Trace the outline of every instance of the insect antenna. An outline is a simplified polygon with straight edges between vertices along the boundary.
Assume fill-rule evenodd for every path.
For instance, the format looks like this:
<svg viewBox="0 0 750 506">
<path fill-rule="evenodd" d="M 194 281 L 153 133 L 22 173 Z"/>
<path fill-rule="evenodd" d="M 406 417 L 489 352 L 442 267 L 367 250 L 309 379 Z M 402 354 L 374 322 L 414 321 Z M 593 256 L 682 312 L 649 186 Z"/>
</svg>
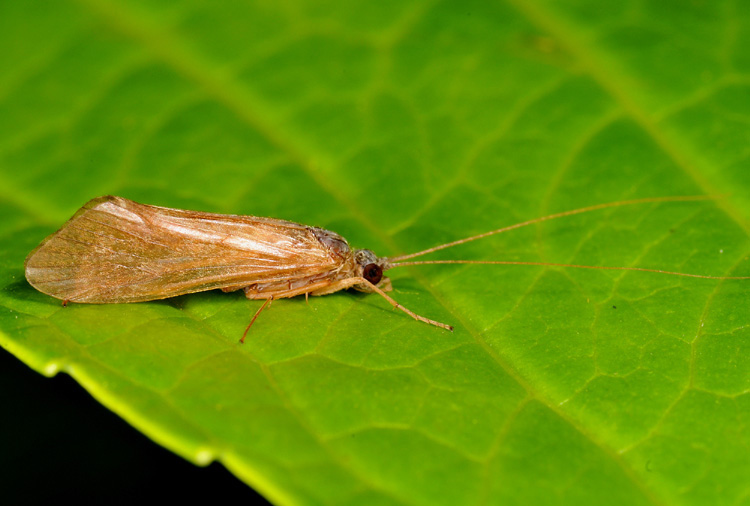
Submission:
<svg viewBox="0 0 750 506">
<path fill-rule="evenodd" d="M 698 195 L 700 196 L 682 196 L 656 197 L 628 200 L 594 205 L 582 208 L 561 212 L 529 220 L 472 236 L 429 248 L 418 252 L 392 257 L 384 258 L 388 265 L 395 266 L 398 262 L 455 246 L 512 230 L 550 220 L 608 208 L 639 204 L 665 202 L 679 202 L 715 200 L 722 196 L 716 196 Z M 543 264 L 547 265 L 561 265 L 559 264 Z M 578 267 L 591 268 L 593 267 L 578 266 Z M 397 265 L 405 265 L 403 262 Z M 415 265 L 413 262 L 408 265 Z"/>
<path fill-rule="evenodd" d="M 637 271 L 687 277 L 720 280 L 745 280 L 750 279 L 750 276 L 716 276 L 686 273 L 647 268 L 635 267 L 595 266 L 572 264 L 545 262 L 515 261 L 495 261 L 473 260 L 429 260 L 425 261 L 395 262 L 389 264 L 391 268 L 396 267 L 431 264 L 479 264 L 502 265 L 550 266 L 572 268 L 608 270 Z"/>
</svg>

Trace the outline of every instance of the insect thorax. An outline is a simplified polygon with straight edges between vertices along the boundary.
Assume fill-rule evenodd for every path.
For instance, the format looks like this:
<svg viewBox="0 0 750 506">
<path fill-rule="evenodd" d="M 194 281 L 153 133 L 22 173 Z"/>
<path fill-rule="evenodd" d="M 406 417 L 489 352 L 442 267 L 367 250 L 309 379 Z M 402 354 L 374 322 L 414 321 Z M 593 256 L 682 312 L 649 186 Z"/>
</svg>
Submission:
<svg viewBox="0 0 750 506">
<path fill-rule="evenodd" d="M 350 255 L 351 250 L 346 240 L 342 237 L 334 232 L 320 228 L 315 228 L 311 227 L 310 229 L 320 243 L 324 245 L 328 250 L 342 258 L 346 258 Z"/>
<path fill-rule="evenodd" d="M 365 249 L 359 249 L 352 251 L 345 239 L 336 233 L 321 228 L 310 228 L 312 232 L 321 244 L 325 246 L 332 254 L 341 260 L 340 266 L 331 275 L 331 280 L 342 280 L 354 277 L 363 277 L 378 285 L 383 280 L 388 280 L 382 277 L 382 272 L 387 268 L 384 263 L 384 259 L 380 259 L 373 251 Z M 353 285 L 355 289 L 366 292 L 372 292 L 371 288 L 367 284 Z M 370 276 L 373 266 L 377 271 L 374 279 Z"/>
</svg>

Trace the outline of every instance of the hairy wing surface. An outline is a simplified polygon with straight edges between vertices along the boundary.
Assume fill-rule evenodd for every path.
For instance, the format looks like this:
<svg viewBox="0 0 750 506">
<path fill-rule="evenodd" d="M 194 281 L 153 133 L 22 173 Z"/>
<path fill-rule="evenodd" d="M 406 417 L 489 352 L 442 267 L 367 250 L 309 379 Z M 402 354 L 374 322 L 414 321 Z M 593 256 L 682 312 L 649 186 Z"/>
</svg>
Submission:
<svg viewBox="0 0 750 506">
<path fill-rule="evenodd" d="M 43 241 L 26 259 L 26 277 L 33 286 L 44 293 L 67 301 L 95 303 L 146 301 L 217 288 L 245 286 L 256 283 L 309 277 L 335 269 L 337 262 L 306 226 L 282 220 L 186 211 L 139 204 L 123 198 L 107 196 L 94 199 L 82 207 L 60 230 Z"/>
</svg>

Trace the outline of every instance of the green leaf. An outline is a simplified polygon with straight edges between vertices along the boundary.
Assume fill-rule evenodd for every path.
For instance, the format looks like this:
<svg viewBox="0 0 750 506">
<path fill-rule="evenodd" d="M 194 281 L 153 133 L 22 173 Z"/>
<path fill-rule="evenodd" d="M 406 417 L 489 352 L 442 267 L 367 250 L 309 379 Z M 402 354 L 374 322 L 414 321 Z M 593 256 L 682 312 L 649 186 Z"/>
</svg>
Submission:
<svg viewBox="0 0 750 506">
<path fill-rule="evenodd" d="M 177 2 L 88 0 L 37 3 L 5 2 L 0 7 L 0 237 L 0 344 L 43 375 L 67 372 L 103 404 L 160 444 L 200 465 L 216 460 L 277 504 L 739 504 L 750 496 L 750 314 L 745 310 L 750 284 L 634 272 L 512 266 L 424 266 L 392 270 L 395 299 L 417 313 L 456 326 L 453 334 L 414 321 L 375 295 L 343 292 L 319 298 L 280 300 L 261 315 L 243 346 L 237 341 L 259 303 L 236 293 L 211 292 L 134 305 L 68 306 L 35 291 L 24 280 L 23 261 L 28 252 L 90 198 L 110 193 L 169 207 L 278 217 L 335 230 L 355 245 L 386 255 L 402 254 L 551 213 L 612 201 L 666 195 L 727 195 L 716 201 L 633 205 L 555 220 L 434 254 L 434 258 L 493 259 L 643 267 L 712 275 L 750 275 L 746 257 L 750 247 L 750 18 L 739 2 L 555 2 L 547 0 L 492 2 Z"/>
</svg>

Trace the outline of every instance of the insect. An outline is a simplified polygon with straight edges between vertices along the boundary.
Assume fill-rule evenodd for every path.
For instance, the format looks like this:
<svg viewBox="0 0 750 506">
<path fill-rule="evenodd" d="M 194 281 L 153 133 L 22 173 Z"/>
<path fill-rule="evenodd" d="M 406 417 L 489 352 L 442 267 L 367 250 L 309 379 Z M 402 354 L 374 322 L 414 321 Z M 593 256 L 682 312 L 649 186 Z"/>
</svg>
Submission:
<svg viewBox="0 0 750 506">
<path fill-rule="evenodd" d="M 117 196 L 103 196 L 89 201 L 59 230 L 48 237 L 28 255 L 25 264 L 26 279 L 34 288 L 64 302 L 104 304 L 149 301 L 213 289 L 229 292 L 242 289 L 248 299 L 261 299 L 265 301 L 256 312 L 242 337 L 242 343 L 249 329 L 262 311 L 272 300 L 300 295 L 325 295 L 349 288 L 379 294 L 393 306 L 419 321 L 452 331 L 452 326 L 418 315 L 386 295 L 392 289 L 391 280 L 382 274 L 392 268 L 412 265 L 447 264 L 542 265 L 594 269 L 631 270 L 710 279 L 750 279 L 746 277 L 720 277 L 635 267 L 614 267 L 515 261 L 457 260 L 408 261 L 416 257 L 540 222 L 606 208 L 652 202 L 707 200 L 706 196 L 649 198 L 601 204 L 541 217 L 401 256 L 379 257 L 369 249 L 352 249 L 344 238 L 332 231 L 277 219 L 189 211 L 142 204 Z"/>
</svg>

